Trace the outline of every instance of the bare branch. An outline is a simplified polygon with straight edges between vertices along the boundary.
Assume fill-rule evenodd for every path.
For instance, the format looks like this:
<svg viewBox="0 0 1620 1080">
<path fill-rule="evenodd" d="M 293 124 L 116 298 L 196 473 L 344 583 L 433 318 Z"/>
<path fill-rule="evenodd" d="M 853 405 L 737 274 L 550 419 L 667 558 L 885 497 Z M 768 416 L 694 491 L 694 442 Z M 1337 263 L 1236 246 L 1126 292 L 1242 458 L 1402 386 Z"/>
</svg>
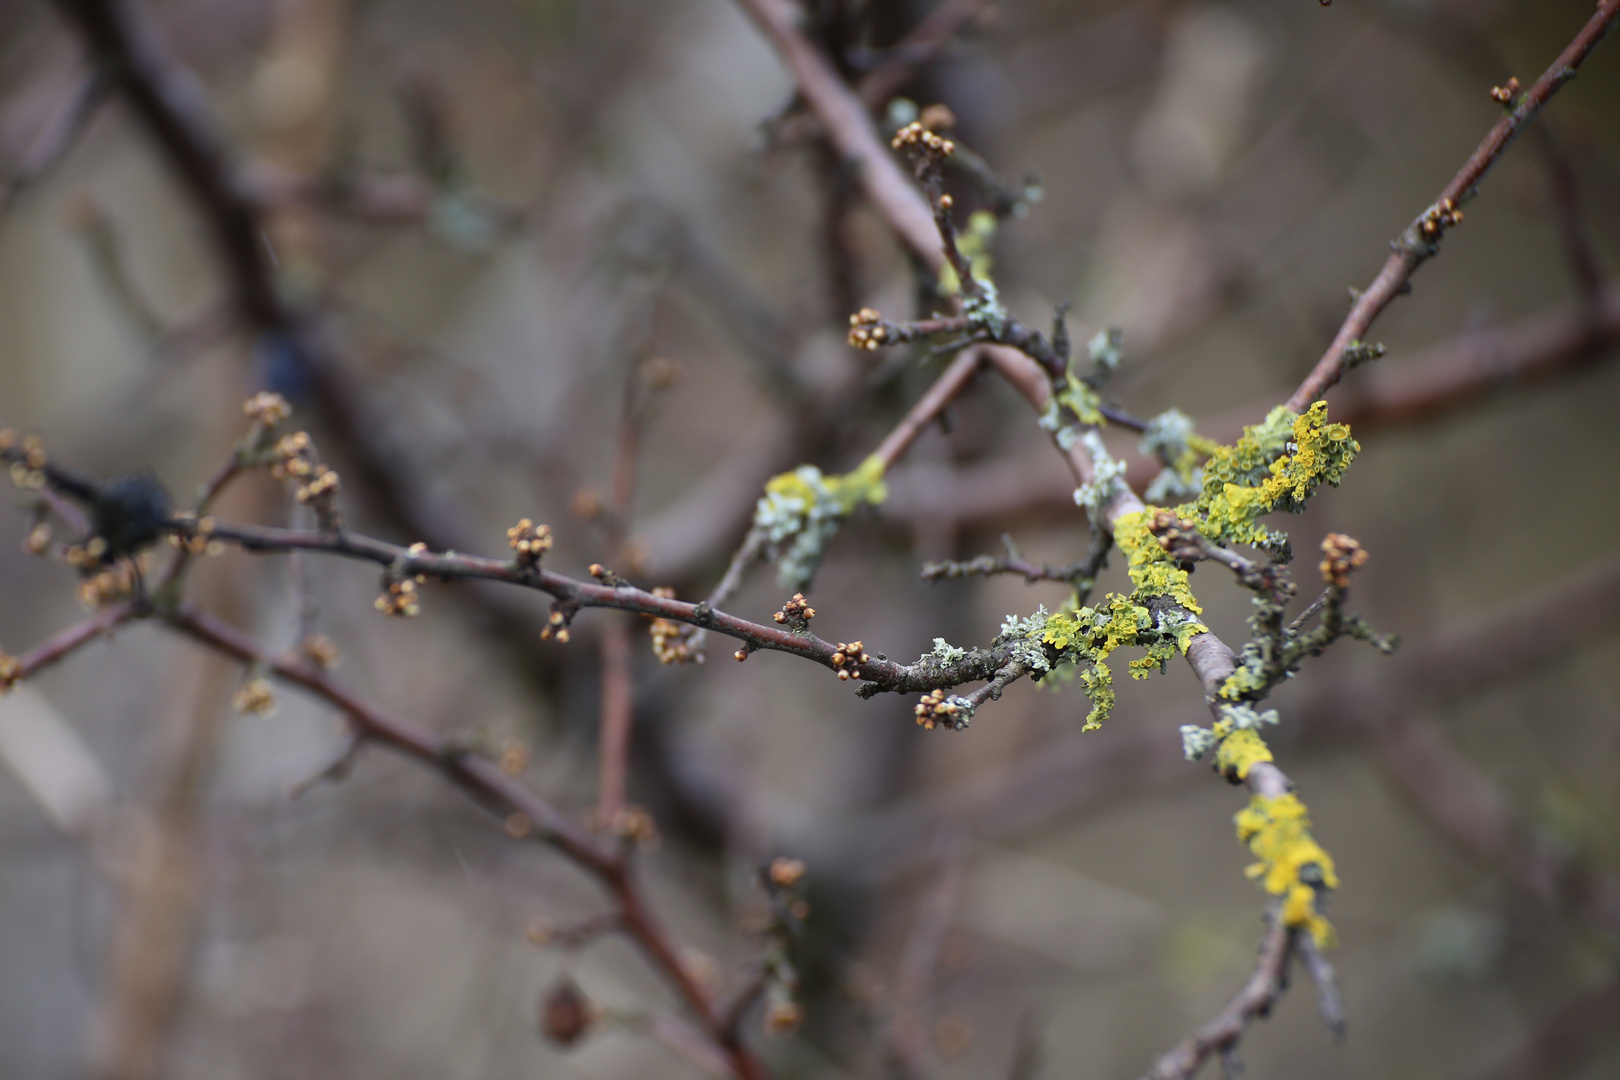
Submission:
<svg viewBox="0 0 1620 1080">
<path fill-rule="evenodd" d="M 1461 208 L 1474 197 L 1479 182 L 1524 127 L 1530 123 L 1554 93 L 1574 77 L 1579 66 L 1620 19 L 1620 0 L 1600 0 L 1596 11 L 1566 49 L 1525 93 L 1509 100 L 1510 110 L 1499 120 L 1431 206 L 1422 213 L 1392 245 L 1393 252 L 1371 285 L 1358 296 L 1350 313 L 1322 358 L 1286 404 L 1290 410 L 1300 413 L 1342 377 L 1353 345 L 1362 340 L 1375 319 L 1394 299 L 1408 289 L 1411 276 L 1425 262 L 1439 252 L 1439 242 L 1445 231 L 1461 218 Z"/>
<path fill-rule="evenodd" d="M 358 697 L 323 671 L 290 655 L 275 655 L 219 620 L 204 613 L 182 608 L 160 616 L 167 626 L 187 637 L 242 662 L 256 664 L 340 708 L 365 738 L 411 757 L 447 779 L 504 822 L 509 833 L 544 841 L 593 875 L 615 897 L 622 929 L 679 995 L 726 1058 L 734 1075 L 743 1080 L 765 1077 L 764 1068 L 734 1033 L 727 1032 L 717 1006 L 682 962 L 676 948 L 648 908 L 624 847 L 603 843 L 504 772 L 498 764 L 472 754 L 430 732 L 389 715 Z"/>
</svg>

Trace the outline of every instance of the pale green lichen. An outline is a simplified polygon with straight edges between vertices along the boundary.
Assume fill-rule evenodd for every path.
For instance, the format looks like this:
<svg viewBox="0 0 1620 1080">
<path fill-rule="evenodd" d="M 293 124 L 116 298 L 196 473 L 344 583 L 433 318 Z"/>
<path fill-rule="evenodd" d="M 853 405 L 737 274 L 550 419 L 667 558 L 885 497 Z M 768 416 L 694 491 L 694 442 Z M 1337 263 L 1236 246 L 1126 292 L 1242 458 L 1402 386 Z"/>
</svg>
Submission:
<svg viewBox="0 0 1620 1080">
<path fill-rule="evenodd" d="M 1052 662 L 1041 639 L 1050 616 L 1043 605 L 1030 617 L 1007 616 L 993 644 L 1008 647 L 1012 658 L 1028 669 L 1036 678 L 1052 669 Z"/>
<path fill-rule="evenodd" d="M 1071 360 L 1064 384 L 1054 393 L 1054 401 L 1068 410 L 1084 425 L 1099 426 L 1106 422 L 1101 412 L 1101 400 L 1096 390 L 1074 372 Z"/>
<path fill-rule="evenodd" d="M 807 588 L 843 521 L 861 504 L 880 504 L 887 498 L 883 460 L 874 454 L 849 474 L 827 476 L 811 464 L 771 478 L 755 509 L 754 528 L 762 532 L 778 559 L 779 580 L 784 588 L 799 590 Z"/>
<path fill-rule="evenodd" d="M 1079 436 L 1090 456 L 1094 470 L 1093 479 L 1077 488 L 1073 494 L 1076 504 L 1086 509 L 1094 527 L 1100 527 L 1104 521 L 1106 508 L 1123 490 L 1127 465 L 1111 456 L 1099 434 L 1094 430 L 1087 429 Z"/>
<path fill-rule="evenodd" d="M 1117 371 L 1123 361 L 1122 333 L 1119 329 L 1110 328 L 1099 331 L 1088 341 L 1087 353 L 1098 376 L 1103 379 L 1110 377 Z"/>
<path fill-rule="evenodd" d="M 966 657 L 966 649 L 951 645 L 942 638 L 936 636 L 933 640 L 933 647 L 931 651 L 923 655 L 922 660 L 935 660 L 944 665 L 955 664 Z"/>
<path fill-rule="evenodd" d="M 1142 452 L 1159 460 L 1164 467 L 1144 491 L 1144 498 L 1148 503 L 1163 504 L 1193 499 L 1201 493 L 1203 485 L 1202 462 L 1219 448 L 1216 442 L 1196 433 L 1192 420 L 1178 410 L 1173 408 L 1152 418 L 1143 432 L 1139 445 Z"/>
<path fill-rule="evenodd" d="M 1184 756 L 1189 761 L 1196 761 L 1202 758 L 1215 744 L 1217 737 L 1212 731 L 1196 724 L 1180 725 Z"/>
</svg>

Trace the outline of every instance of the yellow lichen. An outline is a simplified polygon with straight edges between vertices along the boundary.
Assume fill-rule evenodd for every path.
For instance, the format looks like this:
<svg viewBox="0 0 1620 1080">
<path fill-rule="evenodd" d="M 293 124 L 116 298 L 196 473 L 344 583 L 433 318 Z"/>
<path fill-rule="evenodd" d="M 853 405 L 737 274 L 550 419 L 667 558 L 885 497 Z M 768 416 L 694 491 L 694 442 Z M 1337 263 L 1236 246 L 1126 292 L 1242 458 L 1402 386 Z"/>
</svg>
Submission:
<svg viewBox="0 0 1620 1080">
<path fill-rule="evenodd" d="M 1281 915 L 1286 925 L 1306 929 L 1320 946 L 1334 944 L 1334 930 L 1317 908 L 1317 887 L 1335 888 L 1339 885 L 1331 856 L 1311 837 L 1307 808 L 1292 793 L 1277 796 L 1253 795 L 1248 807 L 1234 815 L 1238 839 L 1247 845 L 1258 861 L 1246 869 L 1248 876 L 1259 880 L 1266 892 L 1281 899 Z"/>
<path fill-rule="evenodd" d="M 1192 614 L 1202 614 L 1202 608 L 1191 591 L 1188 572 L 1182 569 L 1164 550 L 1148 528 L 1155 508 L 1150 508 L 1122 515 L 1114 524 L 1114 542 L 1127 559 L 1127 570 L 1135 588 L 1135 595 L 1142 599 L 1159 596 L 1167 597 Z M 1183 650 L 1193 634 L 1207 630 L 1201 624 L 1189 624 L 1180 645 Z"/>
<path fill-rule="evenodd" d="M 884 461 L 875 454 L 866 458 L 856 470 L 842 475 L 824 475 L 810 465 L 772 477 L 766 484 L 766 494 L 780 498 L 803 501 L 807 507 L 823 499 L 833 504 L 840 513 L 847 515 L 863 502 L 878 505 L 887 499 L 887 489 L 884 478 Z"/>
<path fill-rule="evenodd" d="M 1268 539 L 1268 531 L 1256 522 L 1259 517 L 1278 510 L 1299 511 L 1320 483 L 1337 484 L 1360 448 L 1346 425 L 1325 423 L 1327 404 L 1319 400 L 1298 417 L 1279 406 L 1259 425 L 1248 428 L 1233 446 L 1216 448 L 1205 467 L 1205 489 L 1197 501 L 1178 508 L 1178 515 L 1200 519 L 1200 531 L 1213 542 L 1255 544 Z"/>
<path fill-rule="evenodd" d="M 1216 768 L 1224 775 L 1240 780 L 1245 780 L 1255 763 L 1274 761 L 1273 755 L 1265 743 L 1255 731 L 1248 729 L 1241 729 L 1232 732 L 1221 739 L 1215 762 Z"/>
</svg>

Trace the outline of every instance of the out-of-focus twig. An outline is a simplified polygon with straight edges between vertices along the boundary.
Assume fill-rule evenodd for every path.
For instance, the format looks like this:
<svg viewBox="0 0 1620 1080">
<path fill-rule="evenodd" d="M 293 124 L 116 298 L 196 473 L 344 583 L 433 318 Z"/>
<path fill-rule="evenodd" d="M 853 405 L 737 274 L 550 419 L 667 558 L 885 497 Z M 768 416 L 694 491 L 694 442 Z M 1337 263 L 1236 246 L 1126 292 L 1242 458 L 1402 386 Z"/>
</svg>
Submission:
<svg viewBox="0 0 1620 1080">
<path fill-rule="evenodd" d="M 1346 390 L 1338 415 L 1361 429 L 1404 426 L 1429 420 L 1477 401 L 1499 387 L 1542 381 L 1599 361 L 1620 346 L 1620 284 L 1610 283 L 1601 290 L 1596 303 L 1547 311 L 1489 331 L 1464 334 L 1421 351 L 1399 367 L 1381 368 Z"/>
<path fill-rule="evenodd" d="M 885 471 L 892 467 L 922 432 L 939 419 L 952 402 L 967 386 L 982 367 L 985 359 L 984 350 L 974 346 L 959 354 L 873 452 L 883 462 Z"/>
<path fill-rule="evenodd" d="M 22 193 L 35 183 L 72 149 L 81 134 L 107 97 L 108 81 L 99 75 L 91 75 L 79 81 L 66 96 L 57 110 L 40 129 L 23 153 L 21 160 L 8 176 L 0 177 L 0 214 L 4 213 Z"/>
<path fill-rule="evenodd" d="M 666 982 L 673 988 L 726 1059 L 733 1074 L 742 1080 L 766 1077 L 764 1067 L 734 1033 L 725 1031 L 720 1009 L 694 977 L 647 904 L 627 849 L 621 844 L 605 844 L 503 771 L 498 763 L 476 756 L 428 731 L 397 718 L 363 700 L 318 668 L 294 656 L 274 654 L 212 615 L 180 607 L 160 616 L 166 626 L 216 651 L 261 668 L 316 695 L 342 711 L 369 742 L 400 752 L 439 773 L 503 821 L 510 834 L 546 842 L 592 875 L 611 894 L 617 906 L 619 925 Z"/>
<path fill-rule="evenodd" d="M 987 0 L 944 0 L 921 20 L 874 65 L 859 81 L 856 91 L 870 109 L 881 109 L 900 88 L 921 67 L 938 57 L 965 27 L 992 6 Z"/>
<path fill-rule="evenodd" d="M 1193 1075 L 1211 1055 L 1227 1053 L 1234 1048 L 1250 1024 L 1268 1013 L 1286 985 L 1286 969 L 1294 947 L 1294 933 L 1275 915 L 1270 918 L 1255 970 L 1240 991 L 1229 1000 L 1216 1016 L 1156 1061 L 1142 1080 L 1185 1080 Z"/>
<path fill-rule="evenodd" d="M 1575 1074 L 1592 1053 L 1614 1039 L 1614 1017 L 1620 1014 L 1620 978 L 1614 978 L 1558 1006 L 1547 1020 L 1532 1030 L 1521 1049 L 1474 1076 L 1474 1080 L 1553 1080 Z"/>
<path fill-rule="evenodd" d="M 11 659 L 6 683 L 28 679 L 45 669 L 64 660 L 81 648 L 137 616 L 138 612 L 133 603 L 123 602 L 109 605 L 48 639 L 29 651 Z"/>
<path fill-rule="evenodd" d="M 918 1077 L 926 1075 L 930 1061 L 926 1001 L 958 904 L 965 874 L 966 846 L 960 837 L 945 837 L 938 845 L 937 871 L 919 907 L 916 922 L 902 952 L 896 990 L 895 1010 L 890 1026 L 890 1046 L 895 1062 L 905 1076 Z"/>
</svg>

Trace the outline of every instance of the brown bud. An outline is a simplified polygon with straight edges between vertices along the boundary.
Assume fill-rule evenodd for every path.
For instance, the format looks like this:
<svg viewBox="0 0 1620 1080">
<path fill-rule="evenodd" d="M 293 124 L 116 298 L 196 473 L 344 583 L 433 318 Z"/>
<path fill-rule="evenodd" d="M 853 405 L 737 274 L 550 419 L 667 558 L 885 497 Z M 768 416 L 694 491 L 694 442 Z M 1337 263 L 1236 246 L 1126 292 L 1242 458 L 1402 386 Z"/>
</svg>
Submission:
<svg viewBox="0 0 1620 1080">
<path fill-rule="evenodd" d="M 551 1042 L 562 1047 L 570 1047 L 584 1035 L 591 1023 L 591 1005 L 573 980 L 564 976 L 546 994 L 541 1005 L 539 1021 L 542 1034 Z"/>
<path fill-rule="evenodd" d="M 792 887 L 802 879 L 805 873 L 805 866 L 802 861 L 785 857 L 777 857 L 771 864 L 769 871 L 770 880 L 779 887 L 786 888 Z"/>
</svg>

